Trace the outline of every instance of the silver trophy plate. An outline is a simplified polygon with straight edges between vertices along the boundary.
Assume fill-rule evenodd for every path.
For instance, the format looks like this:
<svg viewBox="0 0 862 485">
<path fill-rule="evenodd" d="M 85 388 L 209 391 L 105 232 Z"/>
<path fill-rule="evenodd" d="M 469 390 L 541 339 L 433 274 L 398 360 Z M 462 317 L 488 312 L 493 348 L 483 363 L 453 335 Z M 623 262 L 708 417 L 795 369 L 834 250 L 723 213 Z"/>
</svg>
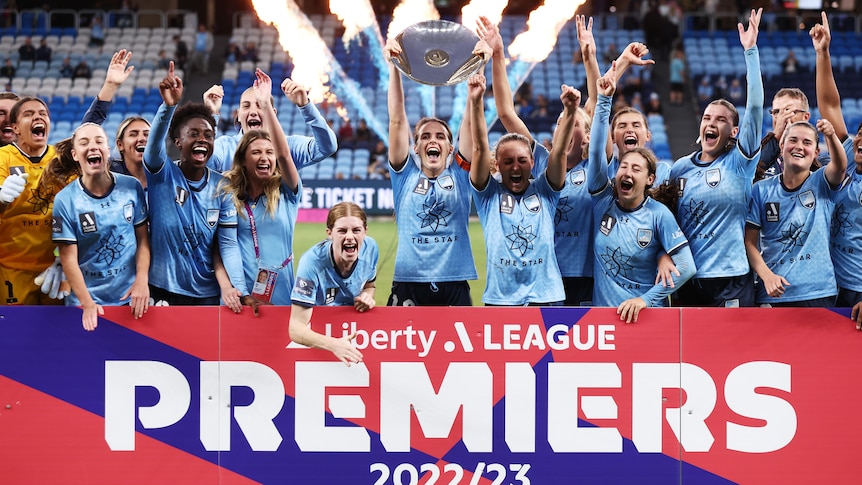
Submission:
<svg viewBox="0 0 862 485">
<path fill-rule="evenodd" d="M 392 59 L 395 65 L 404 75 L 420 83 L 437 86 L 451 85 L 459 83 L 465 80 L 483 66 L 483 58 L 472 53 L 479 39 L 476 34 L 460 24 L 444 20 L 430 20 L 413 24 L 397 35 L 395 39 L 402 49 L 402 54 Z"/>
</svg>

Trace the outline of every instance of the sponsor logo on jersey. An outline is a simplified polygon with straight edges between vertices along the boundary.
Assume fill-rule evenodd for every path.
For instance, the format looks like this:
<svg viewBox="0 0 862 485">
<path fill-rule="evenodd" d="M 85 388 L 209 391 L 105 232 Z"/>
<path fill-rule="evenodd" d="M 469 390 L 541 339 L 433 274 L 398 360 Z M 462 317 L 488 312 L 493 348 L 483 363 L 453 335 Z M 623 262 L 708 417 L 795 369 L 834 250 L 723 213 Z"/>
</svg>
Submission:
<svg viewBox="0 0 862 485">
<path fill-rule="evenodd" d="M 134 208 L 134 204 L 132 203 L 128 203 L 123 206 L 123 213 L 124 217 L 127 222 L 131 223 L 133 222 Z"/>
<path fill-rule="evenodd" d="M 533 194 L 524 199 L 524 204 L 527 209 L 532 213 L 537 213 L 541 211 L 541 203 L 537 195 Z"/>
<path fill-rule="evenodd" d="M 777 202 L 766 202 L 765 206 L 765 210 L 766 222 L 778 222 L 780 217 L 780 204 Z"/>
<path fill-rule="evenodd" d="M 642 248 L 646 248 L 651 243 L 652 239 L 652 235 L 653 231 L 650 229 L 645 229 L 639 228 L 637 231 L 637 241 L 638 245 Z"/>
<path fill-rule="evenodd" d="M 617 220 L 613 216 L 609 214 L 605 214 L 602 218 L 600 225 L 600 229 L 601 233 L 608 237 L 613 228 L 616 224 Z"/>
<path fill-rule="evenodd" d="M 95 220 L 95 216 L 93 211 L 83 213 L 79 214 L 79 221 L 82 233 L 92 233 L 98 231 L 97 225 Z"/>
<path fill-rule="evenodd" d="M 206 221 L 210 228 L 214 227 L 218 221 L 219 215 L 219 209 L 208 209 L 206 217 Z"/>
<path fill-rule="evenodd" d="M 816 208 L 816 198 L 811 190 L 808 190 L 798 195 L 800 201 L 805 208 L 810 210 Z"/>
<path fill-rule="evenodd" d="M 24 166 L 13 166 L 9 168 L 9 174 L 12 175 L 23 175 L 27 172 L 26 171 Z"/>
<path fill-rule="evenodd" d="M 430 181 L 424 177 L 420 177 L 418 182 L 416 186 L 413 191 L 415 193 L 419 195 L 426 195 L 430 188 Z"/>
<path fill-rule="evenodd" d="M 570 174 L 570 179 L 571 183 L 575 186 L 579 186 L 583 184 L 586 180 L 585 170 L 581 169 L 581 170 L 572 171 Z"/>
<path fill-rule="evenodd" d="M 718 169 L 711 169 L 706 171 L 705 180 L 708 186 L 712 188 L 716 187 L 720 183 L 721 179 L 721 171 Z"/>
<path fill-rule="evenodd" d="M 515 199 L 513 195 L 506 193 L 508 194 L 502 194 L 500 200 L 500 212 L 504 214 L 512 214 L 514 210 L 515 203 Z"/>
<path fill-rule="evenodd" d="M 315 286 L 313 281 L 306 279 L 297 277 L 295 285 L 293 290 L 301 295 L 307 297 L 311 297 L 315 289 Z"/>
<path fill-rule="evenodd" d="M 59 217 L 54 216 L 53 218 L 52 216 L 52 232 L 55 233 L 60 233 L 62 229 L 62 223 Z"/>
<path fill-rule="evenodd" d="M 333 303 L 335 300 L 336 296 L 338 292 L 338 288 L 327 288 L 325 291 L 325 305 L 329 305 Z"/>
<path fill-rule="evenodd" d="M 185 188 L 177 186 L 176 189 L 176 196 L 175 200 L 179 205 L 183 206 L 188 199 L 189 193 Z"/>
<path fill-rule="evenodd" d="M 678 195 L 681 196 L 683 195 L 685 188 L 685 187 L 687 180 L 686 178 L 678 178 L 677 181 Z"/>
</svg>

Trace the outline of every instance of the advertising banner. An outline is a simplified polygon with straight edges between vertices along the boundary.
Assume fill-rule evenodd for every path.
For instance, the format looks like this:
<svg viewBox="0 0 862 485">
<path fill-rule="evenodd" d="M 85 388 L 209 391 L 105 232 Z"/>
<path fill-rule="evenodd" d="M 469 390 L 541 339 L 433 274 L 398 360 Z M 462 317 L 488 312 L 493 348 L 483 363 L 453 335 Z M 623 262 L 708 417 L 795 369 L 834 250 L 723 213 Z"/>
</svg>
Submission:
<svg viewBox="0 0 862 485">
<path fill-rule="evenodd" d="M 154 307 L 140 320 L 131 319 L 128 308 L 109 308 L 94 332 L 82 330 L 80 309 L 56 307 L 3 307 L 0 320 L 0 483 L 330 484 L 602 484 L 857 483 L 862 465 L 853 455 L 862 421 L 860 335 L 844 310 L 802 309 L 647 309 L 636 324 L 621 323 L 613 308 L 378 308 L 363 314 L 348 308 L 315 308 L 311 328 L 333 336 L 353 335 L 365 362 L 347 367 L 328 352 L 291 343 L 288 333 L 289 308 L 263 307 L 259 317 L 215 307 Z"/>
</svg>

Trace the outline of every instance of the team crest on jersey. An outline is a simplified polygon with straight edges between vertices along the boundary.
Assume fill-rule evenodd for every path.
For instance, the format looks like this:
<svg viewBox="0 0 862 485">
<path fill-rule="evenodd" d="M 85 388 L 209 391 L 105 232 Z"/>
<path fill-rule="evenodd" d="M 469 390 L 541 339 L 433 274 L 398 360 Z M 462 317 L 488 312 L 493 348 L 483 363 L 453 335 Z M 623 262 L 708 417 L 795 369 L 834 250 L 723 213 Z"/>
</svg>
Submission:
<svg viewBox="0 0 862 485">
<path fill-rule="evenodd" d="M 616 224 L 617 220 L 613 216 L 609 214 L 605 214 L 602 218 L 600 225 L 600 231 L 606 236 L 608 236 Z"/>
<path fill-rule="evenodd" d="M 129 203 L 123 206 L 123 213 L 124 217 L 127 222 L 132 223 L 133 219 L 134 211 L 134 205 L 133 203 Z"/>
<path fill-rule="evenodd" d="M 54 216 L 53 218 L 52 216 L 52 232 L 55 233 L 60 233 L 62 230 L 62 225 L 61 221 L 59 217 Z"/>
<path fill-rule="evenodd" d="M 418 182 L 413 192 L 419 195 L 426 195 L 430 188 L 430 181 L 424 177 L 420 177 Z"/>
<path fill-rule="evenodd" d="M 184 206 L 189 196 L 189 192 L 185 188 L 177 186 L 176 189 L 176 196 L 175 200 L 179 205 Z"/>
<path fill-rule="evenodd" d="M 210 228 L 214 227 L 218 221 L 219 215 L 219 209 L 208 209 L 206 217 L 206 221 Z"/>
<path fill-rule="evenodd" d="M 95 220 L 95 216 L 93 211 L 83 213 L 79 214 L 79 221 L 82 233 L 90 233 L 97 232 L 98 228 Z"/>
<path fill-rule="evenodd" d="M 637 229 L 637 241 L 638 245 L 642 248 L 646 248 L 651 243 L 652 239 L 652 235 L 653 231 L 650 229 Z"/>
<path fill-rule="evenodd" d="M 24 175 L 25 171 L 25 167 L 23 166 L 14 166 L 9 168 L 9 174 L 12 175 Z"/>
<path fill-rule="evenodd" d="M 325 293 L 325 305 L 329 305 L 333 303 L 335 300 L 336 296 L 338 292 L 338 288 L 326 288 Z"/>
<path fill-rule="evenodd" d="M 807 190 L 798 196 L 800 201 L 805 208 L 810 210 L 816 208 L 816 198 L 811 190 Z"/>
<path fill-rule="evenodd" d="M 437 179 L 437 186 L 445 190 L 450 191 L 454 189 L 455 185 L 453 178 L 449 175 L 445 175 Z"/>
<path fill-rule="evenodd" d="M 306 297 L 311 297 L 315 289 L 314 282 L 310 280 L 298 277 L 297 278 L 294 287 L 294 291 Z"/>
<path fill-rule="evenodd" d="M 766 202 L 765 207 L 765 212 L 766 222 L 779 222 L 780 216 L 780 204 L 777 202 Z"/>
<path fill-rule="evenodd" d="M 721 173 L 719 169 L 711 169 L 706 171 L 705 180 L 708 186 L 712 188 L 716 187 L 720 183 L 721 179 Z"/>
<path fill-rule="evenodd" d="M 514 210 L 515 203 L 515 199 L 512 195 L 507 193 L 502 195 L 500 199 L 500 212 L 504 214 L 512 214 Z"/>
<path fill-rule="evenodd" d="M 687 179 L 685 178 L 679 178 L 678 177 L 677 182 L 678 196 L 682 196 L 684 191 Z"/>
<path fill-rule="evenodd" d="M 585 182 L 586 178 L 585 172 L 582 168 L 581 170 L 574 171 L 570 173 L 570 179 L 571 183 L 575 186 L 580 186 Z"/>
<path fill-rule="evenodd" d="M 532 213 L 536 213 L 540 212 L 541 208 L 541 204 L 537 195 L 533 194 L 524 199 L 524 204 L 527 209 Z"/>
</svg>

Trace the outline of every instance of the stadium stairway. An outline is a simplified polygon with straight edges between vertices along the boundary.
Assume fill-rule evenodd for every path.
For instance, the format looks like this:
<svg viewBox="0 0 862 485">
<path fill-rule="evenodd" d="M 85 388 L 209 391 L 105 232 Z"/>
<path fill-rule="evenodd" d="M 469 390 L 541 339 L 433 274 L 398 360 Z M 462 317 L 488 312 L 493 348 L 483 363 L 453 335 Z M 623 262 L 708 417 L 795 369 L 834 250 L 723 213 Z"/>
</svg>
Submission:
<svg viewBox="0 0 862 485">
<path fill-rule="evenodd" d="M 690 86 L 686 85 L 683 105 L 671 105 L 669 101 L 670 84 L 669 79 L 669 62 L 664 60 L 657 60 L 653 70 L 653 80 L 656 92 L 660 95 L 665 123 L 668 136 L 668 141 L 673 157 L 677 159 L 692 152 L 696 148 L 695 141 L 698 137 L 699 127 L 699 116 L 692 95 Z"/>
</svg>

